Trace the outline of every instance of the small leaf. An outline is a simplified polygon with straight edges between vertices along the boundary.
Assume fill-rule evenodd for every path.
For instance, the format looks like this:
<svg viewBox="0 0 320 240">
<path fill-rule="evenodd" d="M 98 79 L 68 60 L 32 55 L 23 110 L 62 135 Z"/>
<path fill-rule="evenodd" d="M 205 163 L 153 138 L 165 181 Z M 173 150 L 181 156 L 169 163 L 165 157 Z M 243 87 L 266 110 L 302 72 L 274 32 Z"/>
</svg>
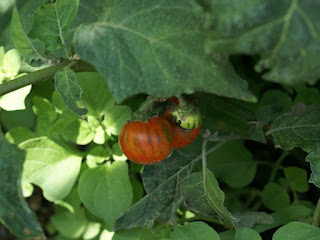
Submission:
<svg viewBox="0 0 320 240">
<path fill-rule="evenodd" d="M 241 228 L 236 230 L 235 240 L 262 240 L 261 236 L 255 230 L 248 228 Z"/>
<path fill-rule="evenodd" d="M 75 182 L 79 173 L 82 157 L 62 143 L 57 141 L 54 141 L 46 137 L 38 137 L 26 141 L 19 144 L 19 147 L 26 150 L 26 160 L 24 165 L 23 178 L 24 181 L 38 185 L 43 191 L 44 197 L 50 201 L 55 201 L 60 200 L 67 196 Z"/>
<path fill-rule="evenodd" d="M 239 219 L 239 221 L 234 223 L 235 227 L 238 228 L 253 228 L 255 224 L 272 224 L 274 221 L 273 217 L 270 215 L 264 212 L 242 212 L 238 213 L 234 213 L 232 214 L 235 218 Z"/>
<path fill-rule="evenodd" d="M 77 120 L 71 122 L 63 129 L 62 134 L 65 138 L 79 145 L 86 145 L 90 143 L 93 140 L 94 136 L 94 132 L 86 121 L 81 119 L 77 119 Z"/>
<path fill-rule="evenodd" d="M 30 36 L 35 39 L 37 38 L 45 44 L 46 48 L 50 50 L 54 50 L 62 47 L 65 43 L 65 39 L 67 36 L 69 26 L 75 17 L 76 15 L 79 3 L 79 0 L 65 0 L 63 1 L 46 1 L 36 10 L 34 18 L 34 22 Z"/>
<path fill-rule="evenodd" d="M 180 225 L 176 225 L 168 240 L 193 240 L 197 239 L 210 240 L 220 240 L 220 238 L 217 232 L 211 227 L 205 223 L 203 222 L 198 221 L 196 222 L 192 222 L 182 226 Z"/>
<path fill-rule="evenodd" d="M 157 97 L 168 97 L 185 93 L 191 94 L 196 91 L 204 91 L 248 101 L 256 101 L 255 97 L 248 91 L 247 83 L 236 74 L 228 61 L 214 61 L 211 56 L 206 56 L 203 51 L 203 40 L 206 33 L 202 27 L 204 20 L 204 16 L 195 2 L 191 0 L 180 0 L 179 2 L 150 0 L 149 1 L 141 0 L 132 5 L 130 0 L 122 0 L 118 1 L 111 1 L 106 4 L 98 21 L 94 23 L 80 26 L 74 34 L 75 50 L 81 58 L 93 64 L 106 80 L 118 104 L 129 96 L 140 93 L 145 93 Z"/>
<path fill-rule="evenodd" d="M 123 161 L 127 160 L 127 158 L 123 153 L 120 148 L 119 143 L 115 143 L 112 147 L 112 156 L 114 160 L 119 161 L 117 160 Z"/>
<path fill-rule="evenodd" d="M 17 127 L 12 129 L 5 134 L 5 139 L 6 137 L 7 141 L 13 144 L 15 144 L 17 145 L 29 139 L 36 137 L 36 135 L 27 128 L 23 127 Z"/>
<path fill-rule="evenodd" d="M 88 154 L 86 159 L 87 163 L 87 165 L 91 168 L 95 167 L 106 160 L 110 159 L 111 155 L 111 149 L 108 147 L 97 146 L 93 148 L 92 148 Z"/>
<path fill-rule="evenodd" d="M 3 68 L 2 66 L 3 72 L 4 72 L 6 77 L 12 79 L 18 74 L 20 68 L 21 62 L 21 56 L 18 50 L 14 49 L 12 49 L 5 53 L 3 61 Z"/>
<path fill-rule="evenodd" d="M 319 123 L 320 119 L 320 106 L 316 105 L 310 106 L 306 106 L 302 104 L 299 104 L 291 109 L 291 111 L 281 115 L 274 121 L 270 130 L 267 134 L 272 134 L 274 139 L 274 143 L 276 147 L 280 147 L 287 150 L 291 150 L 295 147 L 301 147 L 304 151 L 309 152 L 316 149 L 320 146 L 320 127 Z"/>
<path fill-rule="evenodd" d="M 123 162 L 114 162 L 111 164 L 106 164 L 103 166 L 99 166 L 95 168 L 87 169 L 81 176 L 79 182 L 79 192 L 80 198 L 83 203 L 93 214 L 107 222 L 111 226 L 116 219 L 120 217 L 131 204 L 132 200 L 132 188 L 129 180 L 127 163 Z"/>
<path fill-rule="evenodd" d="M 43 58 L 40 53 L 40 50 L 42 47 L 44 51 L 44 47 L 40 45 L 41 48 L 39 49 L 35 48 L 38 46 L 35 46 L 27 36 L 21 24 L 19 14 L 16 7 L 13 10 L 12 16 L 11 27 L 11 36 L 13 41 L 16 48 L 26 60 L 28 62 L 29 62 L 34 59 L 37 60 L 37 59 L 41 59 Z"/>
<path fill-rule="evenodd" d="M 25 103 L 25 99 L 29 94 L 31 90 L 32 85 L 27 85 L 29 86 L 24 87 L 6 94 L 1 97 L 0 100 L 0 107 L 5 110 L 8 111 L 23 110 L 26 108 Z"/>
<path fill-rule="evenodd" d="M 284 169 L 284 173 L 286 178 L 290 185 L 291 189 L 295 190 L 299 192 L 304 192 L 308 191 L 309 187 L 307 179 L 307 172 L 303 169 L 295 167 L 287 167 Z"/>
<path fill-rule="evenodd" d="M 278 229 L 274 234 L 272 239 L 275 240 L 314 240 L 320 237 L 320 230 L 319 228 L 305 223 L 299 222 L 292 222 Z"/>
<path fill-rule="evenodd" d="M 69 195 L 63 200 L 61 204 L 56 204 L 55 214 L 51 217 L 50 221 L 59 233 L 64 237 L 74 239 L 78 238 L 85 232 L 88 222 L 85 215 L 85 209 L 81 206 L 81 202 L 78 193 L 77 188 L 73 188 Z"/>
<path fill-rule="evenodd" d="M 309 182 L 315 184 L 319 189 L 320 187 L 320 148 L 319 148 L 307 155 L 306 160 L 308 162 L 310 162 L 310 167 L 312 172 L 310 177 Z"/>
<path fill-rule="evenodd" d="M 103 123 L 106 129 L 106 132 L 110 135 L 119 135 L 123 127 L 127 122 L 129 120 L 132 118 L 132 112 L 130 107 L 126 106 L 113 106 L 106 114 Z"/>
<path fill-rule="evenodd" d="M 271 182 L 271 183 L 266 184 L 262 192 L 262 199 L 265 206 L 271 210 L 276 210 L 289 206 L 290 202 L 290 198 L 285 188 L 284 188 L 280 185 L 276 183 Z"/>
<path fill-rule="evenodd" d="M 238 142 L 231 142 L 227 143 L 220 148 L 215 151 L 208 156 L 208 167 L 218 179 L 220 179 L 226 183 L 230 186 L 234 188 L 238 188 L 243 187 L 247 185 L 252 181 L 255 176 L 256 170 L 256 164 L 253 160 L 252 155 L 245 147 L 242 143 Z M 234 170 L 237 169 L 237 171 Z"/>
<path fill-rule="evenodd" d="M 298 205 L 294 204 L 296 205 L 290 205 L 289 207 L 280 209 L 270 215 L 273 217 L 274 221 L 272 224 L 267 224 L 255 225 L 254 229 L 259 232 L 263 232 L 278 227 L 287 223 L 308 217 L 312 216 L 314 212 L 314 208 L 307 207 L 303 205 Z"/>
<path fill-rule="evenodd" d="M 39 238 L 44 239 L 43 233 L 41 227 L 34 214 L 29 208 L 28 205 L 22 195 L 20 181 L 21 183 L 21 176 L 25 154 L 15 146 L 6 141 L 2 134 L 0 134 L 0 206 L 0 222 L 4 225 L 14 234 L 18 237 L 24 239 Z"/>
<path fill-rule="evenodd" d="M 82 94 L 82 98 L 86 103 L 88 110 L 88 114 L 95 117 L 99 119 L 105 114 L 108 113 L 109 109 L 114 105 L 115 101 L 112 95 L 109 90 L 108 86 L 106 82 L 100 74 L 96 72 L 84 72 L 82 73 L 77 73 L 76 75 L 78 83 L 83 90 Z"/>
<path fill-rule="evenodd" d="M 192 163 L 190 157 L 185 156 L 175 150 L 170 157 L 159 163 L 151 165 L 145 165 L 143 171 L 142 176 L 145 190 L 148 194 L 146 196 L 136 203 L 121 217 L 117 221 L 115 225 L 115 229 L 127 229 L 139 226 L 143 227 L 146 225 L 151 226 L 155 220 L 159 220 L 161 222 L 167 222 L 174 223 L 176 219 L 176 210 L 180 205 L 182 200 L 179 187 L 181 179 L 185 178 L 189 173 Z"/>
<path fill-rule="evenodd" d="M 219 187 L 219 185 L 213 174 L 207 168 L 204 177 L 202 172 L 194 173 L 184 179 L 181 186 L 182 194 L 185 200 L 185 204 L 188 209 L 210 217 L 212 217 L 216 214 L 223 220 L 232 225 L 235 219 L 234 219 L 231 214 L 224 205 L 224 200 L 225 196 L 223 191 Z"/>
<path fill-rule="evenodd" d="M 60 70 L 56 73 L 54 77 L 55 81 L 55 86 L 56 90 L 60 93 L 63 101 L 68 108 L 72 111 L 76 113 L 81 116 L 86 114 L 88 110 L 87 109 L 84 102 L 81 99 L 82 90 L 78 84 L 77 81 L 75 73 L 69 68 L 67 67 L 61 70 Z"/>
</svg>

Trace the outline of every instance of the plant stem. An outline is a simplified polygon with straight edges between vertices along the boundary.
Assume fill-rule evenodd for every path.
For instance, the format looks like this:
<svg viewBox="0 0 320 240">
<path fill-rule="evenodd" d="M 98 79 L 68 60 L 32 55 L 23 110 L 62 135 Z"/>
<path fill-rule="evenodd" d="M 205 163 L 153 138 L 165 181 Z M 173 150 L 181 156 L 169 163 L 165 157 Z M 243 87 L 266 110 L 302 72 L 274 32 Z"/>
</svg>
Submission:
<svg viewBox="0 0 320 240">
<path fill-rule="evenodd" d="M 316 226 L 317 227 L 319 226 L 320 220 L 320 197 L 317 203 L 316 208 L 314 212 L 314 214 L 312 220 L 312 225 Z"/>
<path fill-rule="evenodd" d="M 49 67 L 20 77 L 11 81 L 0 84 L 0 96 L 21 88 L 31 84 L 35 84 L 44 81 L 49 80 L 53 78 L 56 72 L 65 67 L 72 65 L 71 68 L 76 72 L 82 72 L 89 71 L 87 72 L 97 71 L 91 65 L 83 61 L 77 61 L 73 62 L 68 60 L 64 60 L 54 65 Z"/>
<path fill-rule="evenodd" d="M 269 182 L 273 182 L 274 180 L 278 169 L 282 167 L 281 165 L 282 161 L 286 158 L 289 153 L 285 151 L 283 152 L 282 153 L 276 162 L 273 169 L 272 170 L 269 180 Z"/>
<path fill-rule="evenodd" d="M 186 101 L 183 96 L 180 95 L 178 96 L 177 97 L 179 101 L 179 104 L 181 108 L 187 108 L 189 106 L 187 102 Z"/>
</svg>

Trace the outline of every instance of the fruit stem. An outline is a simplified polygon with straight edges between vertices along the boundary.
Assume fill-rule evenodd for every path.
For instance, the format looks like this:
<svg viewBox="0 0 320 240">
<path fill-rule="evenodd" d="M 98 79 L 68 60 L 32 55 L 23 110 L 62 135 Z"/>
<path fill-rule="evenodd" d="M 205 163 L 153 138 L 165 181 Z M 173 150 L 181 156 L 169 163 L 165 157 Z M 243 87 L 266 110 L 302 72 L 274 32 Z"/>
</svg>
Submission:
<svg viewBox="0 0 320 240">
<path fill-rule="evenodd" d="M 180 95 L 178 96 L 177 97 L 179 101 L 179 104 L 180 108 L 184 109 L 189 107 L 190 105 L 184 98 L 184 97 Z"/>
</svg>

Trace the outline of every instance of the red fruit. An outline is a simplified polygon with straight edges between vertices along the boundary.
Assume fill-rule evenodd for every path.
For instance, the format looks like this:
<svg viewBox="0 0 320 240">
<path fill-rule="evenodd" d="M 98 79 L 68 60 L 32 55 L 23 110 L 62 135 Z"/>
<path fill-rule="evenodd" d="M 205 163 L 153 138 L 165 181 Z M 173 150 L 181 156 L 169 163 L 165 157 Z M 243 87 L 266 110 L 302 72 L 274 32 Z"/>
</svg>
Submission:
<svg viewBox="0 0 320 240">
<path fill-rule="evenodd" d="M 201 126 L 191 130 L 187 130 L 182 128 L 175 124 L 173 120 L 172 119 L 171 113 L 170 111 L 174 108 L 169 108 L 164 112 L 163 117 L 165 118 L 172 123 L 173 129 L 173 134 L 172 147 L 173 149 L 177 149 L 182 148 L 192 143 L 198 135 L 200 133 L 201 127 Z"/>
<path fill-rule="evenodd" d="M 173 127 L 169 121 L 162 117 L 158 117 L 154 118 L 150 118 L 147 122 L 135 121 L 127 123 L 122 129 L 119 138 L 119 144 L 122 151 L 131 161 L 140 164 L 152 164 L 157 163 L 163 160 L 171 153 L 172 147 L 173 131 Z"/>
</svg>

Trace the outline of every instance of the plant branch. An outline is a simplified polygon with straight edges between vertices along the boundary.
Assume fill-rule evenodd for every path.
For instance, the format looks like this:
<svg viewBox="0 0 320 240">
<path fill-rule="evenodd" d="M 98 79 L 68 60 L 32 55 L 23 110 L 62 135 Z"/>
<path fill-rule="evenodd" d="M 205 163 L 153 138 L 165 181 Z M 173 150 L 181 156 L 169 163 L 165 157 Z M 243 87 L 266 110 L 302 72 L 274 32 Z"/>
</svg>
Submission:
<svg viewBox="0 0 320 240">
<path fill-rule="evenodd" d="M 282 161 L 286 158 L 289 153 L 285 151 L 280 155 L 280 156 L 276 162 L 273 169 L 272 170 L 269 180 L 269 182 L 273 182 L 275 178 L 277 170 L 281 168 L 282 167 L 281 165 Z"/>
<path fill-rule="evenodd" d="M 74 61 L 74 62 L 67 60 L 65 60 L 49 67 L 20 77 L 11 81 L 0 84 L 0 96 L 21 88 L 31 84 L 35 84 L 44 81 L 49 80 L 53 78 L 56 72 L 65 67 L 72 65 L 71 68 L 76 72 L 83 72 L 87 71 L 89 72 L 96 71 L 93 66 L 83 61 Z"/>
</svg>

